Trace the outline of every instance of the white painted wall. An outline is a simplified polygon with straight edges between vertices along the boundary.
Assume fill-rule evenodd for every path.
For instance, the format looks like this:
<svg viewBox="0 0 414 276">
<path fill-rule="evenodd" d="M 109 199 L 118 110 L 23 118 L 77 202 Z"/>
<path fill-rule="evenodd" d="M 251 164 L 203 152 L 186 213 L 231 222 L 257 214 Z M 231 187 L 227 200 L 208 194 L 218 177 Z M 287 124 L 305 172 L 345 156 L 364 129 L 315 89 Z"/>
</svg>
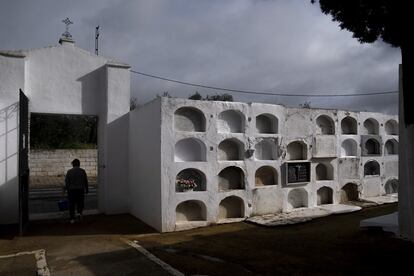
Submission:
<svg viewBox="0 0 414 276">
<path fill-rule="evenodd" d="M 414 242 L 414 180 L 414 169 L 413 171 L 414 164 L 413 159 L 414 161 L 414 126 L 413 124 L 406 126 L 404 120 L 404 100 L 410 100 L 403 98 L 402 87 L 402 67 L 400 64 L 399 101 L 399 128 L 400 142 L 402 146 L 399 147 L 399 179 L 400 183 L 399 188 L 399 228 L 400 234 Z"/>
<path fill-rule="evenodd" d="M 130 167 L 133 214 L 160 231 L 173 231 L 223 222 L 222 215 L 226 212 L 220 202 L 225 199 L 233 196 L 242 202 L 242 217 L 260 214 L 283 212 L 290 212 L 293 208 L 293 201 L 289 202 L 289 195 L 299 194 L 306 195 L 307 207 L 316 207 L 318 202 L 318 190 L 323 188 L 332 190 L 332 203 L 340 203 L 341 189 L 346 183 L 356 183 L 361 197 L 380 195 L 384 193 L 383 186 L 387 180 L 399 178 L 385 173 L 384 166 L 394 168 L 396 164 L 396 156 L 361 156 L 361 151 L 358 146 L 357 153 L 351 157 L 341 157 L 340 145 L 346 139 L 352 139 L 359 145 L 361 139 L 360 130 L 357 134 L 341 135 L 341 119 L 352 115 L 359 123 L 361 118 L 373 117 L 378 119 L 380 140 L 386 140 L 383 123 L 397 117 L 375 113 L 362 113 L 331 110 L 286 108 L 282 106 L 267 104 L 199 101 L 171 98 L 162 98 L 154 101 L 134 113 L 134 118 L 130 123 L 130 147 L 135 149 L 131 152 Z M 307 144 L 306 161 L 311 162 L 311 182 L 292 186 L 285 183 L 284 164 L 287 158 L 286 147 L 292 141 L 301 141 Z M 203 173 L 206 180 L 206 191 L 183 192 L 177 191 L 175 182 L 177 174 L 185 169 L 194 169 Z M 220 171 L 233 165 L 243 171 L 245 189 L 220 191 L 218 186 Z M 202 144 L 206 151 L 197 161 L 186 161 L 175 156 L 176 144 L 184 139 L 192 139 Z M 203 127 L 190 127 L 186 132 L 174 127 L 177 120 L 182 121 L 183 107 L 202 112 L 205 119 L 205 132 Z M 219 160 L 219 144 L 225 139 L 235 139 L 241 143 L 243 160 Z M 269 166 L 277 170 L 277 185 L 255 186 L 255 171 L 262 166 Z M 256 117 L 261 114 L 271 114 L 278 118 L 278 133 L 259 133 L 256 123 Z M 243 133 L 230 133 L 231 127 L 224 128 L 228 131 L 224 133 L 222 126 L 229 125 L 220 114 L 227 110 L 233 110 L 242 115 Z M 264 139 L 274 141 L 277 154 L 270 156 L 276 160 L 260 160 L 254 150 L 257 144 Z M 381 164 L 381 177 L 364 177 L 363 172 L 364 163 L 373 158 Z M 317 134 L 320 129 L 316 119 L 321 115 L 329 116 L 333 121 L 333 134 Z M 316 167 L 320 162 L 332 168 L 327 180 L 316 179 Z M 186 221 L 185 206 L 197 206 L 202 210 L 202 214 L 196 214 L 188 210 L 188 215 L 197 220 Z M 147 152 L 156 152 L 156 157 L 144 158 Z M 174 120 L 174 115 L 177 109 L 181 109 L 179 117 Z M 235 117 L 230 115 L 229 124 L 234 123 Z M 145 133 L 139 133 L 138 129 L 147 129 Z M 234 205 L 228 212 L 235 212 Z M 161 178 L 156 177 L 159 169 Z M 161 133 L 157 133 L 159 124 Z M 154 140 L 160 136 L 161 141 Z"/>
<path fill-rule="evenodd" d="M 100 56 L 96 56 L 77 47 L 73 43 L 65 41 L 61 45 L 28 51 L 0 52 L 0 110 L 18 102 L 19 88 L 21 88 L 29 98 L 29 112 L 64 114 L 76 114 L 95 115 L 99 117 L 98 135 L 99 167 L 99 210 L 106 213 L 122 213 L 128 211 L 128 169 L 125 165 L 128 161 L 128 118 L 130 94 L 130 74 L 128 65 L 114 62 Z M 8 169 L 7 178 L 2 174 L 0 178 L 0 189 L 7 189 L 0 195 L 6 197 L 0 204 L 5 204 L 8 208 L 0 208 L 0 223 L 14 223 L 18 221 L 17 211 L 18 195 L 17 191 L 18 187 L 13 177 L 17 175 L 18 158 L 17 153 L 17 132 L 6 131 L 5 123 L 1 123 L 4 134 L 0 136 L 0 156 L 7 156 L 6 160 L 0 159 L 0 172 Z M 7 141 L 7 155 L 3 140 Z"/>
<path fill-rule="evenodd" d="M 130 112 L 129 136 L 129 163 L 124 165 L 129 167 L 129 193 L 130 197 L 129 206 L 132 214 L 159 231 L 163 231 L 161 217 L 162 219 L 162 210 L 165 206 L 161 200 L 161 174 L 164 169 L 161 169 L 161 158 L 165 158 L 165 154 L 161 152 L 161 99 L 157 99 L 135 110 Z"/>
</svg>

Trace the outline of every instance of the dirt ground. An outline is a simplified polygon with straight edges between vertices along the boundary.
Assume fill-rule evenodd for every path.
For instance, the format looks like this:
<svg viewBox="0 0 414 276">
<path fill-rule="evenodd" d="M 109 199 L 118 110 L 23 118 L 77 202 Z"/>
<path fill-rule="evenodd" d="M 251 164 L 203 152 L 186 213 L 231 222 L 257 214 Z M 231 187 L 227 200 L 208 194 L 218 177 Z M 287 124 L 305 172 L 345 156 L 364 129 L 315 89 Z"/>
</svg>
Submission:
<svg viewBox="0 0 414 276">
<path fill-rule="evenodd" d="M 146 237 L 136 239 L 152 253 L 187 275 L 193 274 L 214 275 L 360 275 L 408 275 L 407 271 L 412 271 L 411 263 L 414 255 L 414 244 L 403 240 L 394 238 L 392 234 L 381 231 L 377 228 L 367 229 L 362 229 L 358 226 L 360 221 L 367 218 L 391 213 L 397 210 L 396 204 L 368 208 L 352 214 L 335 215 L 318 219 L 302 224 L 270 228 L 244 223 L 221 225 L 193 230 Z"/>
<path fill-rule="evenodd" d="M 0 230 L 0 256 L 25 251 L 44 249 L 51 275 L 168 275 L 165 271 L 136 250 L 124 243 L 122 239 L 134 240 L 165 262 L 186 275 L 200 274 L 205 275 L 376 275 L 411 275 L 414 252 L 414 244 L 394 237 L 390 234 L 377 229 L 360 229 L 359 222 L 363 219 L 391 213 L 397 210 L 396 204 L 367 208 L 355 213 L 329 216 L 301 224 L 269 228 L 243 222 L 202 228 L 179 232 L 159 234 L 143 223 L 129 215 L 106 216 L 102 215 L 87 216 L 84 221 L 73 225 L 61 220 L 38 221 L 32 222 L 25 236 L 21 237 Z M 33 259 L 26 258 L 4 259 L 0 263 L 0 275 L 27 275 L 31 275 L 30 270 L 33 265 Z"/>
</svg>

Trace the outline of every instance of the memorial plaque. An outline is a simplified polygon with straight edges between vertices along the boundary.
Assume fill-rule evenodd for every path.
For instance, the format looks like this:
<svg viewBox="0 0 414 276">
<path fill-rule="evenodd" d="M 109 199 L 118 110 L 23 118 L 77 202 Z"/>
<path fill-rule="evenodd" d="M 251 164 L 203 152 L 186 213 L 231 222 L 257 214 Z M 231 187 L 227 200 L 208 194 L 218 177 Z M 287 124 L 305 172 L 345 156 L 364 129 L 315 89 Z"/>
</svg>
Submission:
<svg viewBox="0 0 414 276">
<path fill-rule="evenodd" d="M 287 163 L 287 184 L 301 183 L 306 182 L 310 182 L 310 163 L 308 162 L 291 162 Z"/>
</svg>

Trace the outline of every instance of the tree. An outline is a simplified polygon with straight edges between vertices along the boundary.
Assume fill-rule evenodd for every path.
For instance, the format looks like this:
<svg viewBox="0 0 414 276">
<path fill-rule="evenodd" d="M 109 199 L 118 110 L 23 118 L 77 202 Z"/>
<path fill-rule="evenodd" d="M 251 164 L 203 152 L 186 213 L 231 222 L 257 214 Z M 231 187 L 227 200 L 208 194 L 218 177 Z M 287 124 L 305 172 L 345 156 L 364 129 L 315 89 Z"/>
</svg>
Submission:
<svg viewBox="0 0 414 276">
<path fill-rule="evenodd" d="M 413 88 L 412 82 L 413 51 L 413 44 L 410 39 L 408 30 L 409 6 L 409 1 L 395 0 L 319 0 L 321 11 L 326 14 L 330 14 L 333 18 L 333 20 L 339 22 L 339 26 L 352 32 L 354 37 L 361 43 L 372 43 L 379 39 L 395 47 L 400 47 L 402 58 L 403 81 L 404 117 L 406 125 L 414 124 L 414 112 L 408 105 L 408 94 Z M 311 0 L 313 4 L 317 0 Z"/>
<path fill-rule="evenodd" d="M 233 100 L 233 99 L 232 95 L 226 93 L 213 95 L 207 95 L 204 99 L 196 90 L 195 94 L 189 96 L 189 99 L 195 100 L 199 100 L 216 101 L 228 101 L 232 102 Z"/>
</svg>

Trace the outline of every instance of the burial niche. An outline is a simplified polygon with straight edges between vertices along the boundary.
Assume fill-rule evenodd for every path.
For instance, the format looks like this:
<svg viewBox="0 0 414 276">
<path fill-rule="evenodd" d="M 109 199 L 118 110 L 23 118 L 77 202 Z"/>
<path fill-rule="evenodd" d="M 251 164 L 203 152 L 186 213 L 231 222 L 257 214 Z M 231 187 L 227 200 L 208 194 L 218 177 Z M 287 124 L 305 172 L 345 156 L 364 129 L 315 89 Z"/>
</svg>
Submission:
<svg viewBox="0 0 414 276">
<path fill-rule="evenodd" d="M 347 183 L 346 186 L 345 184 L 341 190 L 341 203 L 346 203 L 350 201 L 357 201 L 359 200 L 359 196 L 358 187 L 356 184 L 352 183 Z"/>
<path fill-rule="evenodd" d="M 200 201 L 193 200 L 190 200 L 182 202 L 176 207 L 176 222 L 202 221 L 206 221 L 206 209 L 204 203 Z"/>
<path fill-rule="evenodd" d="M 243 160 L 243 145 L 240 141 L 236 139 L 231 138 L 229 139 L 224 140 L 219 144 L 218 149 L 218 160 Z"/>
<path fill-rule="evenodd" d="M 287 147 L 287 160 L 306 160 L 307 158 L 307 148 L 306 144 L 300 141 L 295 141 L 290 143 L 289 143 Z"/>
<path fill-rule="evenodd" d="M 176 192 L 182 192 L 190 190 L 197 191 L 205 191 L 206 189 L 206 178 L 204 174 L 200 171 L 196 169 L 190 168 L 189 169 L 185 169 L 179 172 L 176 177 Z"/>
<path fill-rule="evenodd" d="M 219 173 L 218 178 L 219 183 L 218 184 L 219 191 L 224 191 L 238 189 L 244 189 L 245 184 L 244 183 L 244 173 L 242 169 L 238 167 L 232 166 L 231 166 L 224 169 Z"/>
<path fill-rule="evenodd" d="M 331 135 L 335 134 L 335 126 L 334 122 L 331 117 L 330 117 L 326 115 L 321 115 L 316 119 L 317 129 L 317 134 L 327 135 Z"/>
<path fill-rule="evenodd" d="M 204 144 L 201 140 L 194 138 L 186 138 L 181 140 L 176 143 L 175 148 L 174 158 L 175 162 L 193 162 L 206 161 L 206 148 Z"/>
<path fill-rule="evenodd" d="M 398 135 L 399 131 L 398 123 L 394 120 L 388 120 L 385 124 L 385 131 L 387 135 Z"/>
<path fill-rule="evenodd" d="M 398 142 L 394 139 L 389 139 L 385 144 L 385 155 L 394 155 L 398 154 Z"/>
<path fill-rule="evenodd" d="M 398 180 L 396 179 L 389 179 L 384 186 L 385 192 L 387 194 L 391 194 L 398 193 Z"/>
<path fill-rule="evenodd" d="M 376 139 L 370 138 L 365 143 L 365 148 L 367 155 L 380 155 L 380 145 L 378 141 Z"/>
<path fill-rule="evenodd" d="M 343 141 L 341 145 L 341 157 L 356 157 L 357 155 L 357 143 L 355 140 L 351 139 L 347 139 Z"/>
<path fill-rule="evenodd" d="M 233 110 L 228 110 L 220 113 L 218 117 L 218 132 L 223 133 L 243 133 L 244 131 L 244 118 L 243 114 L 239 111 Z"/>
<path fill-rule="evenodd" d="M 319 189 L 318 188 L 317 195 L 317 205 L 333 204 L 333 191 L 330 187 L 326 187 L 326 186 Z"/>
<path fill-rule="evenodd" d="M 278 183 L 278 175 L 276 169 L 270 166 L 262 166 L 256 170 L 255 177 L 255 186 L 262 186 L 277 185 Z"/>
<path fill-rule="evenodd" d="M 306 190 L 302 188 L 297 188 L 299 189 L 294 189 L 289 192 L 288 197 L 288 202 L 293 209 L 295 208 L 308 207 L 308 194 Z"/>
<path fill-rule="evenodd" d="M 174 126 L 176 131 L 201 132 L 205 132 L 205 118 L 203 113 L 199 110 L 195 108 L 191 107 L 182 107 L 178 109 L 177 109 L 175 113 L 174 114 Z"/>
<path fill-rule="evenodd" d="M 380 174 L 380 166 L 378 162 L 374 160 L 372 160 L 367 162 L 366 162 L 364 166 L 364 176 L 379 176 Z"/>
<path fill-rule="evenodd" d="M 364 127 L 366 134 L 374 135 L 378 135 L 379 133 L 379 126 L 378 122 L 374 119 L 372 118 L 368 118 L 370 119 L 365 120 L 363 126 L 364 124 Z"/>
<path fill-rule="evenodd" d="M 348 116 L 344 118 L 343 118 L 341 122 L 341 126 L 342 134 L 350 135 L 354 135 L 357 134 L 357 120 L 352 117 Z"/>
<path fill-rule="evenodd" d="M 276 160 L 277 158 L 277 148 L 276 144 L 274 140 L 266 139 L 264 139 L 256 144 L 255 147 L 255 159 L 258 160 Z"/>
<path fill-rule="evenodd" d="M 316 175 L 316 180 L 318 181 L 329 180 L 333 180 L 333 166 L 330 164 L 319 163 L 316 167 L 315 169 Z"/>
<path fill-rule="evenodd" d="M 219 207 L 219 213 L 218 218 L 220 219 L 235 218 L 242 218 L 244 215 L 244 203 L 242 199 L 238 197 L 234 196 L 229 196 L 231 197 L 227 197 L 220 202 Z"/>
<path fill-rule="evenodd" d="M 278 119 L 274 116 L 270 114 L 261 114 L 256 117 L 256 129 L 258 133 L 269 134 L 277 134 L 278 132 Z"/>
</svg>

